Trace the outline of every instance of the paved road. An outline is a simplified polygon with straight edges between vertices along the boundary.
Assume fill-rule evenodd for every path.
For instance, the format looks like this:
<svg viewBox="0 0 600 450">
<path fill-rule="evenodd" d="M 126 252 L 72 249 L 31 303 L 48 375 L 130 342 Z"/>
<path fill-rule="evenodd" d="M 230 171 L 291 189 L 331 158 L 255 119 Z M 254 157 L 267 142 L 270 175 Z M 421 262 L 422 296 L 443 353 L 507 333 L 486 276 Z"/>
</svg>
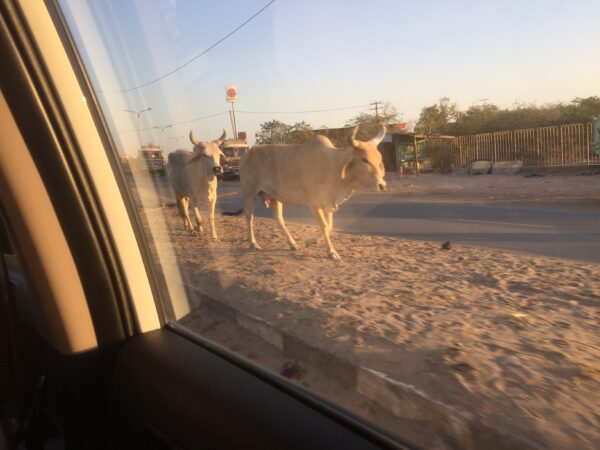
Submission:
<svg viewBox="0 0 600 450">
<path fill-rule="evenodd" d="M 569 202 L 477 201 L 457 200 L 449 201 L 408 198 L 392 194 L 363 194 L 354 196 L 334 215 L 334 230 L 373 235 L 397 236 L 402 238 L 442 242 L 447 241 L 504 249 L 515 251 L 600 263 L 600 202 Z M 223 210 L 235 210 L 243 206 L 238 182 L 224 182 L 219 185 L 219 196 L 218 209 Z M 287 221 L 316 224 L 310 212 L 304 205 L 285 205 L 284 214 Z M 171 198 L 164 179 L 155 179 L 162 197 Z M 257 209 L 257 216 L 270 217 L 270 212 L 260 205 Z"/>
</svg>

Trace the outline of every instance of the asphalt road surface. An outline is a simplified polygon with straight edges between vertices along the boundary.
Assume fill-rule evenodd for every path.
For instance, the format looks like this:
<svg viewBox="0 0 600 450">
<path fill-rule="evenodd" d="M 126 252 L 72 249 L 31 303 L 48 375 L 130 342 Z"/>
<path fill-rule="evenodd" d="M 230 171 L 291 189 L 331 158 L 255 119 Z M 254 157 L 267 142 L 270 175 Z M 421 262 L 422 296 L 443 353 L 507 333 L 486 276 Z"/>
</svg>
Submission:
<svg viewBox="0 0 600 450">
<path fill-rule="evenodd" d="M 457 200 L 454 194 L 452 200 L 431 200 L 386 193 L 356 194 L 334 214 L 334 230 L 355 233 L 399 237 L 408 239 L 469 244 L 527 253 L 600 263 L 600 202 L 563 202 L 485 201 Z M 234 211 L 244 206 L 238 181 L 228 181 L 219 184 L 219 197 L 217 208 L 221 211 Z M 285 221 L 317 224 L 306 205 L 284 205 Z M 159 191 L 162 202 L 173 201 L 171 192 L 164 177 L 156 177 L 151 180 Z M 272 213 L 259 204 L 256 210 L 256 216 L 270 217 Z"/>
</svg>

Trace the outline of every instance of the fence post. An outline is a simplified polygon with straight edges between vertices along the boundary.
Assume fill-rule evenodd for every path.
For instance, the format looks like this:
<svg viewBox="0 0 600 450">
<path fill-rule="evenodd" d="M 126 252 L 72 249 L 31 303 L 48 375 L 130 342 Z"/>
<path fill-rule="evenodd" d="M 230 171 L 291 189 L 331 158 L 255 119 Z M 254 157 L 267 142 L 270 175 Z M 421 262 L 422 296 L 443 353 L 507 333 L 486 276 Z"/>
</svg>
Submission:
<svg viewBox="0 0 600 450">
<path fill-rule="evenodd" d="M 584 135 L 585 137 L 585 141 L 587 141 L 587 146 L 586 144 L 587 152 L 587 165 L 591 165 L 590 149 L 591 145 L 591 141 L 589 137 L 593 132 L 593 122 L 590 126 L 591 128 L 589 134 L 587 131 L 588 126 L 586 124 L 585 127 Z"/>
<path fill-rule="evenodd" d="M 516 156 L 513 150 L 513 154 L 510 154 L 510 150 L 513 149 L 514 149 L 516 140 L 515 130 L 511 130 L 510 133 L 510 139 L 507 148 L 507 150 L 510 156 L 513 160 L 516 160 Z"/>
<path fill-rule="evenodd" d="M 564 154 L 563 135 L 563 127 L 562 124 L 559 128 L 560 139 L 561 153 L 561 165 L 564 165 Z"/>
<path fill-rule="evenodd" d="M 513 154 L 516 161 L 517 153 L 517 138 L 515 134 L 515 131 L 513 131 Z"/>
<path fill-rule="evenodd" d="M 540 145 L 539 138 L 540 130 L 541 129 L 537 128 L 535 130 L 535 143 L 537 155 L 537 160 L 538 166 L 540 163 Z"/>
<path fill-rule="evenodd" d="M 497 161 L 497 144 L 496 133 L 492 133 L 493 142 L 494 152 L 494 163 L 498 162 Z"/>
</svg>

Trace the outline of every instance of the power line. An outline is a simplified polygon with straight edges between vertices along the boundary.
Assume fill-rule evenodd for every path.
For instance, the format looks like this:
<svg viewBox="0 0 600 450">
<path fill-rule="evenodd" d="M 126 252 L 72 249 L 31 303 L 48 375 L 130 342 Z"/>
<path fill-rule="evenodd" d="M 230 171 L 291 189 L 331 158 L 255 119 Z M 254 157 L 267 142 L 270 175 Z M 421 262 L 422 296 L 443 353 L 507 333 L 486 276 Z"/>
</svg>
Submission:
<svg viewBox="0 0 600 450">
<path fill-rule="evenodd" d="M 211 118 L 226 114 L 229 112 L 227 111 L 223 111 L 209 115 L 201 117 L 173 123 L 173 125 L 180 125 Z"/>
<path fill-rule="evenodd" d="M 206 54 L 242 28 L 255 18 L 266 9 L 273 4 L 277 0 L 272 0 L 244 22 L 222 38 L 217 41 L 199 54 L 193 57 L 181 65 L 157 78 L 134 87 L 126 89 L 113 91 L 98 91 L 105 93 L 127 93 L 147 86 L 155 83 L 175 73 L 200 57 Z"/>
<path fill-rule="evenodd" d="M 236 113 L 255 114 L 304 114 L 313 113 L 330 112 L 348 110 L 362 108 L 370 105 L 363 104 L 359 105 L 345 107 L 324 109 L 320 109 L 297 111 L 248 111 L 244 110 L 240 111 L 236 111 Z M 226 114 L 229 112 L 227 111 L 221 111 L 213 114 L 183 121 L 171 123 L 172 126 L 180 125 L 211 118 Z M 137 129 L 133 130 L 129 130 L 117 131 L 117 133 L 127 133 L 137 131 Z M 140 130 L 145 131 L 151 130 L 155 127 L 151 126 Z"/>
<path fill-rule="evenodd" d="M 205 116 L 187 120 L 173 123 L 168 126 L 173 126 L 185 124 L 207 119 L 219 116 L 227 113 L 227 111 L 220 112 Z M 134 132 L 138 132 L 138 128 L 133 130 L 123 130 L 115 132 L 118 134 Z M 140 130 L 145 131 L 151 130 L 155 128 L 154 125 Z"/>
<path fill-rule="evenodd" d="M 255 111 L 239 110 L 235 112 L 241 113 L 252 114 L 302 114 L 311 113 L 330 112 L 346 110 L 362 108 L 369 105 L 355 105 L 355 106 L 327 109 L 306 110 L 302 111 Z"/>
</svg>

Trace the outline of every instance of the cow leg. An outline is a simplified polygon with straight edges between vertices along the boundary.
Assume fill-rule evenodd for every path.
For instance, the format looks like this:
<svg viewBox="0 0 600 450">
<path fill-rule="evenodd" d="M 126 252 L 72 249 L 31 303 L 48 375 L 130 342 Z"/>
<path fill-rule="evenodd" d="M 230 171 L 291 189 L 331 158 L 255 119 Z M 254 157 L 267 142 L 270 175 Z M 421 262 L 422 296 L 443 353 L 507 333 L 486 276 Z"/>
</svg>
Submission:
<svg viewBox="0 0 600 450">
<path fill-rule="evenodd" d="M 246 215 L 247 229 L 247 237 L 251 248 L 261 250 L 261 248 L 258 244 L 255 238 L 253 227 L 253 221 L 254 211 L 256 204 L 255 194 L 251 196 L 245 198 L 245 202 L 244 209 Z"/>
<path fill-rule="evenodd" d="M 197 230 L 199 235 L 203 235 L 204 231 L 202 224 L 202 220 L 201 215 L 199 209 L 197 205 L 194 205 L 194 215 L 196 220 L 197 226 Z M 191 220 L 190 223 L 191 225 Z"/>
<path fill-rule="evenodd" d="M 211 232 L 211 238 L 214 242 L 218 242 L 218 237 L 216 232 L 215 223 L 215 209 L 217 197 L 215 191 L 214 195 L 209 195 L 208 199 L 209 221 L 210 228 Z"/>
<path fill-rule="evenodd" d="M 182 217 L 185 229 L 193 233 L 193 226 L 189 214 L 189 196 L 183 196 L 178 199 L 178 206 L 180 210 L 180 214 Z"/>
<path fill-rule="evenodd" d="M 325 211 L 328 224 L 330 233 L 332 232 L 333 226 L 333 209 L 329 208 Z"/>
<path fill-rule="evenodd" d="M 185 197 L 176 196 L 176 202 L 180 218 L 183 220 L 183 225 L 185 230 L 188 230 L 188 224 L 186 220 L 185 210 L 184 209 L 185 201 Z"/>
<path fill-rule="evenodd" d="M 339 260 L 340 258 L 339 254 L 336 251 L 331 241 L 330 236 L 331 229 L 328 221 L 329 215 L 325 212 L 323 208 L 311 206 L 311 209 L 318 223 L 322 230 L 323 234 L 327 247 L 329 256 L 333 259 Z"/>
<path fill-rule="evenodd" d="M 277 222 L 285 234 L 289 245 L 291 250 L 298 250 L 298 247 L 295 241 L 289 232 L 285 224 L 282 213 L 283 209 L 283 204 L 276 200 L 271 200 L 272 213 L 273 217 Z"/>
<path fill-rule="evenodd" d="M 317 235 L 313 237 L 306 240 L 305 243 L 307 247 L 320 243 L 323 239 L 323 237 L 322 233 L 318 233 Z M 325 215 L 330 232 L 331 234 L 332 228 L 332 220 L 333 210 L 331 209 L 327 209 Z"/>
</svg>

